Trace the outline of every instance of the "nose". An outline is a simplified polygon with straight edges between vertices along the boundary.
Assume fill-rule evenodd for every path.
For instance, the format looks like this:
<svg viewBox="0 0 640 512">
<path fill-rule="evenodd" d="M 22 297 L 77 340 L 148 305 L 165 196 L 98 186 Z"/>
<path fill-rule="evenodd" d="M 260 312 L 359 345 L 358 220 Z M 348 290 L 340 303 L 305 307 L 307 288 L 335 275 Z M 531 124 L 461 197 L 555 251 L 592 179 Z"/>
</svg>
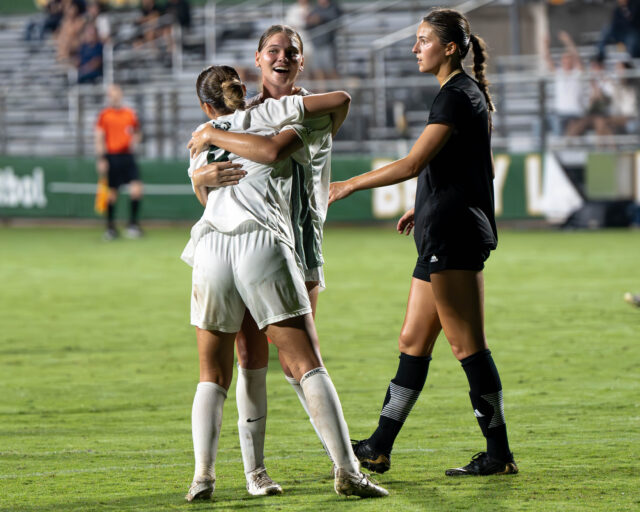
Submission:
<svg viewBox="0 0 640 512">
<path fill-rule="evenodd" d="M 412 53 L 417 54 L 418 52 L 417 48 L 418 46 L 418 42 L 417 42 L 413 45 L 412 49 Z"/>
</svg>

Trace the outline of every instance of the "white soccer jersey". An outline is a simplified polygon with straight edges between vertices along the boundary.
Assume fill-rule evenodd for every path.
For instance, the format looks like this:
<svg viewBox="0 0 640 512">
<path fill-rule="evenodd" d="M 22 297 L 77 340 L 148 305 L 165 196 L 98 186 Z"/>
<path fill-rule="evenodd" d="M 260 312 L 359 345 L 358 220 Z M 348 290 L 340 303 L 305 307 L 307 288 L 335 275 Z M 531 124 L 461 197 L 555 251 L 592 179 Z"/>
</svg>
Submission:
<svg viewBox="0 0 640 512">
<path fill-rule="evenodd" d="M 261 164 L 245 159 L 216 147 L 213 147 L 191 159 L 188 172 L 191 179 L 193 171 L 211 162 L 228 160 L 241 164 L 247 175 L 241 179 L 238 185 L 213 189 L 209 193 L 207 203 L 202 217 L 192 228 L 190 240 L 181 258 L 192 265 L 194 248 L 202 236 L 211 231 L 230 233 L 246 222 L 255 222 L 274 233 L 278 239 L 290 247 L 296 248 L 291 226 L 290 200 L 293 162 L 289 158 L 270 165 Z M 298 134 L 305 132 L 300 124 L 304 116 L 304 104 L 301 96 L 288 96 L 278 100 L 268 99 L 263 103 L 243 111 L 239 110 L 229 115 L 221 116 L 209 122 L 216 128 L 237 132 L 269 136 L 285 129 L 295 129 Z"/>
<path fill-rule="evenodd" d="M 302 238 L 303 254 L 300 254 L 300 242 L 298 241 L 297 251 L 302 260 L 306 270 L 323 266 L 322 252 L 323 228 L 327 213 L 329 189 L 331 175 L 332 125 L 331 117 L 328 115 L 305 120 L 303 124 L 303 131 L 297 131 L 305 146 L 293 154 L 293 158 L 303 166 L 304 170 L 305 181 L 302 194 L 308 197 L 299 197 L 302 210 L 293 221 L 298 224 L 292 227 L 298 231 L 296 238 Z M 312 226 L 305 225 L 304 221 L 307 217 L 305 209 L 307 207 Z M 304 89 L 300 89 L 299 95 L 305 96 L 311 94 Z M 296 197 L 292 197 L 292 204 L 295 208 Z M 293 194 L 302 191 L 293 189 Z"/>
</svg>

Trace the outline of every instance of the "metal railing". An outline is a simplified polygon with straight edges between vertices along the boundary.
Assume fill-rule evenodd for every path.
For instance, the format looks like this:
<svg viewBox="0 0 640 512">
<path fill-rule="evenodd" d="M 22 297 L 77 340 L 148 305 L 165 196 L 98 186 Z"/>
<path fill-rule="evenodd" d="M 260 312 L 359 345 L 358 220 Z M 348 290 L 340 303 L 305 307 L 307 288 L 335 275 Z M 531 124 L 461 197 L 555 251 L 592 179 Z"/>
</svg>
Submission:
<svg viewBox="0 0 640 512">
<path fill-rule="evenodd" d="M 352 79 L 318 83 L 308 81 L 300 83 L 311 91 L 322 85 L 325 89 L 345 89 L 352 95 L 351 111 L 335 143 L 336 152 L 345 152 L 397 154 L 421 134 L 427 118 L 429 99 L 435 97 L 439 87 L 434 77 L 418 75 L 414 77 L 387 77 L 382 90 L 386 107 L 391 112 L 396 105 L 393 121 L 375 121 L 375 102 L 381 86 L 372 80 Z M 554 114 L 549 93 L 554 79 L 547 74 L 531 73 L 511 73 L 489 76 L 498 108 L 494 118 L 494 147 L 508 151 L 542 151 L 564 147 L 595 149 L 635 149 L 640 146 L 640 138 L 636 132 L 610 136 L 598 136 L 590 131 L 574 138 L 550 132 L 548 125 Z M 47 94 L 46 89 L 8 90 L 0 92 L 0 148 L 3 154 L 82 155 L 91 156 L 93 152 L 93 128 L 97 114 L 103 105 L 104 87 L 82 85 L 69 88 L 66 103 L 60 105 L 60 117 L 66 121 L 47 125 L 47 116 L 20 122 L 21 113 L 12 109 L 26 96 L 34 99 Z M 125 102 L 137 110 L 144 134 L 144 141 L 140 149 L 142 156 L 158 158 L 183 158 L 186 154 L 185 146 L 194 128 L 205 120 L 199 108 L 190 79 L 168 83 L 125 86 Z M 626 72 L 623 77 L 640 82 L 640 70 Z M 43 131 L 47 134 L 36 144 L 24 142 L 30 136 L 35 142 Z M 405 129 L 397 123 L 397 116 L 403 116 Z M 585 84 L 594 77 L 584 74 Z M 248 83 L 249 88 L 258 88 L 256 83 Z"/>
</svg>

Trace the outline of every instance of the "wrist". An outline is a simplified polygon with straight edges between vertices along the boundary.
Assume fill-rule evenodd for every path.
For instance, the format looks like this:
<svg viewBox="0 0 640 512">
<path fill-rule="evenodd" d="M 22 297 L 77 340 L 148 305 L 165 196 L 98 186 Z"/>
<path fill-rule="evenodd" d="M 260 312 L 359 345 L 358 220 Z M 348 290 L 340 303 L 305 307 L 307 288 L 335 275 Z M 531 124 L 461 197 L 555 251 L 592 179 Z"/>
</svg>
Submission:
<svg viewBox="0 0 640 512">
<path fill-rule="evenodd" d="M 358 190 L 356 183 L 354 178 L 350 178 L 344 182 L 345 184 L 346 192 L 350 195 Z"/>
</svg>

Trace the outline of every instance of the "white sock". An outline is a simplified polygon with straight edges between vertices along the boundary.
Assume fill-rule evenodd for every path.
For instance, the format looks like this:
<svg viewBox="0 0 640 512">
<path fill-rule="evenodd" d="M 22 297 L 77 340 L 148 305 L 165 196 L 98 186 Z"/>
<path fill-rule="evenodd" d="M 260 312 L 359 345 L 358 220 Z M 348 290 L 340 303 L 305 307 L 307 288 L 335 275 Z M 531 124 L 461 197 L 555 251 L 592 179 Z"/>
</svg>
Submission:
<svg viewBox="0 0 640 512">
<path fill-rule="evenodd" d="M 330 459 L 332 459 L 328 449 L 317 428 L 313 419 L 310 414 L 304 393 L 300 384 L 294 377 L 290 377 L 285 375 L 286 379 L 291 385 L 295 391 L 303 408 L 308 416 L 309 416 L 309 420 L 315 431 L 326 452 Z"/>
<path fill-rule="evenodd" d="M 333 461 L 337 468 L 346 470 L 353 473 L 359 472 L 359 464 L 352 450 L 347 425 L 345 421 L 337 392 L 325 368 L 319 367 L 304 374 L 300 380 L 300 384 L 307 402 L 310 415 L 327 447 Z"/>
<path fill-rule="evenodd" d="M 224 402 L 227 396 L 226 389 L 212 382 L 200 382 L 197 387 L 192 408 L 192 430 L 195 460 L 194 480 L 215 479 L 215 463 L 222 420 Z"/>
<path fill-rule="evenodd" d="M 264 466 L 264 446 L 267 410 L 266 378 L 267 372 L 267 367 L 253 370 L 238 367 L 238 374 L 236 386 L 236 397 L 238 413 L 238 429 L 245 475 L 259 468 Z"/>
</svg>

